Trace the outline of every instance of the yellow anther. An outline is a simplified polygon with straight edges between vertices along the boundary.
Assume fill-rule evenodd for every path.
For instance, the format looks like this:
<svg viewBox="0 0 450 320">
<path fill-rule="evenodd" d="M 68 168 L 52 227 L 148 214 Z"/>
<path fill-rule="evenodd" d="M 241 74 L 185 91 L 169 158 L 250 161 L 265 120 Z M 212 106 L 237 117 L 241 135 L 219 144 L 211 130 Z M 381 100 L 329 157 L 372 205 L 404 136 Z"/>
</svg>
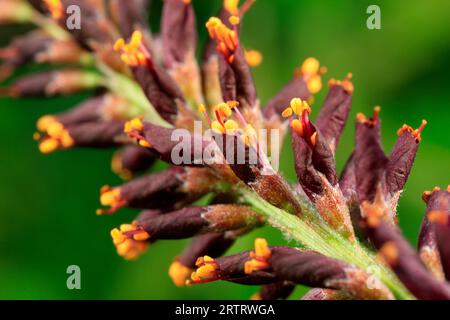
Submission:
<svg viewBox="0 0 450 320">
<path fill-rule="evenodd" d="M 302 101 L 300 98 L 293 98 L 290 103 L 290 106 L 295 114 L 298 115 L 300 115 L 302 111 L 303 102 Z"/>
<path fill-rule="evenodd" d="M 307 111 L 309 114 L 311 111 L 311 109 L 307 101 L 303 101 L 299 98 L 293 98 L 290 103 L 290 105 L 293 111 L 296 115 L 302 115 L 304 111 Z"/>
<path fill-rule="evenodd" d="M 217 113 L 218 111 L 220 115 L 222 117 L 228 117 L 232 114 L 232 110 L 231 109 L 227 103 L 221 103 L 217 105 L 215 109 L 216 109 Z"/>
<path fill-rule="evenodd" d="M 46 6 L 50 12 L 53 18 L 53 19 L 58 20 L 63 16 L 64 10 L 64 9 L 60 0 L 44 0 L 44 2 Z"/>
<path fill-rule="evenodd" d="M 301 72 L 305 75 L 313 75 L 319 73 L 320 69 L 320 63 L 316 58 L 310 57 L 311 58 L 307 58 L 303 63 L 301 67 Z"/>
<path fill-rule="evenodd" d="M 124 232 L 129 231 L 136 230 L 136 226 L 132 224 L 124 224 L 120 225 L 120 231 Z"/>
<path fill-rule="evenodd" d="M 317 133 L 318 132 L 314 132 L 311 136 L 310 141 L 311 139 L 311 143 L 314 147 L 316 145 Z"/>
<path fill-rule="evenodd" d="M 213 258 L 207 255 L 206 254 L 203 258 L 203 261 L 206 262 L 213 262 L 214 260 Z"/>
<path fill-rule="evenodd" d="M 47 115 L 42 117 L 37 121 L 37 129 L 40 131 L 47 131 L 48 127 L 52 124 L 58 120 L 53 116 Z"/>
<path fill-rule="evenodd" d="M 321 76 L 319 75 L 315 75 L 313 76 L 307 80 L 307 86 L 310 93 L 314 94 L 318 93 L 321 89 L 322 87 L 322 83 Z"/>
<path fill-rule="evenodd" d="M 192 272 L 192 269 L 185 266 L 180 262 L 179 261 L 175 261 L 170 265 L 168 273 L 170 277 L 176 286 L 181 287 L 185 285 L 186 281 L 189 277 Z"/>
<path fill-rule="evenodd" d="M 139 144 L 141 147 L 148 148 L 152 148 L 152 147 L 151 143 L 146 140 L 141 140 L 143 139 L 139 140 Z"/>
<path fill-rule="evenodd" d="M 101 194 L 100 199 L 100 203 L 104 206 L 113 206 L 117 205 L 117 203 L 121 201 L 121 192 L 119 188 L 116 188 L 105 192 Z"/>
<path fill-rule="evenodd" d="M 292 116 L 293 112 L 293 109 L 290 107 L 286 108 L 282 113 L 282 117 L 287 118 L 291 116 Z"/>
<path fill-rule="evenodd" d="M 301 136 L 303 135 L 303 126 L 300 120 L 298 119 L 293 119 L 291 123 L 292 128 L 295 132 Z"/>
<path fill-rule="evenodd" d="M 134 222 L 133 224 L 124 224 L 120 226 L 120 229 L 116 228 L 110 231 L 113 242 L 116 247 L 117 253 L 124 258 L 128 260 L 135 259 L 147 249 L 148 245 L 146 241 L 150 236 L 149 234 Z M 128 231 L 131 234 L 127 234 Z"/>
<path fill-rule="evenodd" d="M 231 100 L 226 102 L 228 106 L 232 109 L 233 109 L 239 106 L 239 102 L 234 100 Z"/>
<path fill-rule="evenodd" d="M 48 138 L 44 140 L 39 144 L 39 149 L 41 153 L 47 154 L 52 152 L 58 149 L 59 145 L 59 141 L 55 139 L 51 138 Z"/>
<path fill-rule="evenodd" d="M 198 108 L 198 112 L 201 113 L 207 112 L 206 111 L 206 109 L 204 104 L 200 104 Z"/>
<path fill-rule="evenodd" d="M 262 238 L 257 238 L 254 243 L 255 251 L 251 252 L 250 255 L 253 259 L 246 262 L 244 266 L 244 272 L 247 274 L 251 274 L 252 272 L 265 269 L 269 267 L 269 264 L 267 260 L 271 257 L 271 251 L 266 240 Z"/>
<path fill-rule="evenodd" d="M 195 273 L 200 279 L 206 279 L 211 278 L 215 276 L 217 267 L 215 264 L 209 263 L 198 268 Z"/>
<path fill-rule="evenodd" d="M 257 259 L 253 259 L 246 262 L 245 262 L 244 266 L 244 270 L 245 274 L 250 274 L 256 271 L 262 270 L 267 268 L 268 266 L 267 262 L 263 261 L 255 260 Z"/>
<path fill-rule="evenodd" d="M 262 238 L 256 238 L 255 241 L 254 246 L 255 244 L 255 253 L 256 257 L 266 259 L 270 258 L 271 254 L 271 252 L 267 242 L 266 239 Z"/>
<path fill-rule="evenodd" d="M 118 51 L 122 50 L 125 46 L 125 40 L 123 38 L 119 38 L 115 43 L 113 47 L 114 51 Z"/>
<path fill-rule="evenodd" d="M 113 242 L 116 246 L 117 245 L 125 241 L 126 239 L 126 238 L 118 228 L 113 228 L 115 229 L 111 230 L 110 234 L 113 240 Z"/>
<path fill-rule="evenodd" d="M 150 235 L 148 233 L 143 230 L 141 230 L 143 231 L 133 235 L 133 239 L 137 241 L 144 241 L 150 238 Z"/>
<path fill-rule="evenodd" d="M 117 252 L 119 255 L 120 256 L 125 256 L 132 250 L 133 244 L 133 240 L 129 239 L 125 239 L 123 242 L 116 245 Z"/>
<path fill-rule="evenodd" d="M 259 66 L 262 62 L 263 58 L 263 56 L 260 51 L 254 50 L 245 50 L 245 58 L 247 62 L 250 67 L 255 67 Z"/>
<path fill-rule="evenodd" d="M 239 0 L 224 0 L 223 5 L 223 6 L 230 14 L 235 15 L 239 15 L 239 10 L 238 6 L 239 4 Z"/>
<path fill-rule="evenodd" d="M 250 144 L 250 140 L 248 135 L 246 134 L 242 134 L 240 137 L 242 141 L 243 141 L 245 145 L 249 146 Z"/>
<path fill-rule="evenodd" d="M 206 24 L 207 29 L 209 34 L 211 38 L 216 40 L 217 46 L 218 51 L 226 58 L 229 63 L 233 63 L 234 59 L 234 52 L 238 46 L 239 42 L 237 34 L 234 30 L 229 29 L 219 18 L 215 17 L 211 17 Z"/>
<path fill-rule="evenodd" d="M 238 16 L 234 16 L 234 15 L 230 17 L 229 20 L 230 24 L 236 26 L 237 24 L 238 26 L 240 22 L 240 18 Z"/>
<path fill-rule="evenodd" d="M 221 134 L 225 133 L 225 129 L 220 122 L 216 121 L 214 121 L 211 123 L 211 127 L 215 132 L 219 133 L 223 133 Z"/>
<path fill-rule="evenodd" d="M 227 131 L 233 131 L 238 129 L 239 127 L 236 121 L 232 120 L 229 120 L 225 122 L 225 127 Z"/>
<path fill-rule="evenodd" d="M 142 131 L 144 127 L 144 125 L 141 118 L 135 118 L 131 120 L 126 122 L 124 126 L 124 131 L 125 133 L 129 133 L 133 131 Z"/>
<path fill-rule="evenodd" d="M 72 147 L 75 143 L 75 142 L 67 130 L 64 130 L 59 138 L 60 142 L 62 146 L 62 147 L 67 148 Z"/>
<path fill-rule="evenodd" d="M 142 65 L 147 63 L 147 58 L 143 48 L 141 48 L 142 42 L 142 33 L 136 30 L 133 33 L 129 42 L 127 44 L 123 38 L 118 39 L 115 43 L 113 47 L 115 51 L 122 51 L 121 60 L 126 64 L 131 66 L 135 66 Z"/>
<path fill-rule="evenodd" d="M 48 135 L 52 137 L 56 138 L 60 137 L 63 133 L 64 129 L 65 130 L 63 125 L 60 123 L 56 121 L 49 125 L 49 126 L 47 130 Z"/>
<path fill-rule="evenodd" d="M 136 30 L 137 31 L 134 31 L 131 37 L 131 39 L 127 46 L 128 46 L 128 49 L 133 51 L 138 49 L 142 42 L 142 34 L 140 31 Z"/>
</svg>

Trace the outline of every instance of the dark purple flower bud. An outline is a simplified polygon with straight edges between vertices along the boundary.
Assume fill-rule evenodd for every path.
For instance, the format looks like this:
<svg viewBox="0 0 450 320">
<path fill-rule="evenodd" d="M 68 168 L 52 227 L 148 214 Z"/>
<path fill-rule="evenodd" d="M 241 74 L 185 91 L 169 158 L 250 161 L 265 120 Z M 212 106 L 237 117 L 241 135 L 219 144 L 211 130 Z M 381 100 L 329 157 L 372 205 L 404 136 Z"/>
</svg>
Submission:
<svg viewBox="0 0 450 320">
<path fill-rule="evenodd" d="M 130 37 L 135 30 L 145 31 L 143 30 L 149 31 L 148 21 L 148 17 L 147 15 L 149 11 L 150 0 L 130 0 L 124 1 L 120 0 L 116 0 L 112 2 L 112 4 L 114 13 L 118 16 L 119 24 L 121 31 L 122 35 L 127 38 Z"/>
<path fill-rule="evenodd" d="M 422 258 L 427 257 L 425 264 L 433 269 L 438 277 L 442 279 L 443 278 L 438 275 L 444 273 L 447 280 L 450 279 L 450 194 L 450 186 L 445 190 L 436 190 L 425 194 L 427 202 L 427 211 L 421 229 L 419 240 L 419 245 L 421 256 Z"/>
<path fill-rule="evenodd" d="M 236 205 L 212 205 L 212 206 L 184 208 L 173 212 L 163 214 L 155 217 L 147 218 L 140 216 L 139 224 L 150 236 L 150 241 L 155 241 L 161 239 L 183 239 L 210 232 L 217 233 L 223 232 L 261 225 L 263 221 L 262 217 L 257 214 L 248 207 Z"/>
<path fill-rule="evenodd" d="M 378 115 L 381 110 L 377 107 L 374 111 L 374 116 L 369 120 L 361 113 L 357 115 L 356 134 L 356 141 L 354 155 L 356 183 L 356 188 L 359 201 L 361 203 L 366 200 L 372 202 L 375 198 L 377 192 L 382 186 L 383 181 L 388 159 L 384 153 L 380 139 L 380 121 Z"/>
<path fill-rule="evenodd" d="M 101 77 L 97 74 L 89 71 L 73 70 L 63 70 L 61 71 L 51 71 L 32 74 L 21 77 L 12 83 L 8 88 L 2 89 L 6 94 L 15 97 L 24 97 L 47 96 L 63 95 L 70 94 L 99 87 L 101 86 Z"/>
<path fill-rule="evenodd" d="M 0 49 L 0 59 L 5 61 L 0 66 L 0 82 L 8 77 L 14 70 L 16 68 L 32 61 L 33 61 L 38 53 L 46 49 L 47 45 L 52 41 L 50 36 L 41 31 L 32 31 L 22 36 L 14 38 L 8 46 Z"/>
<path fill-rule="evenodd" d="M 316 120 L 316 126 L 323 136 L 329 145 L 331 150 L 335 152 L 350 111 L 352 102 L 353 86 L 351 79 L 351 73 L 342 81 L 337 81 L 332 79 L 329 84 L 330 89 L 324 103 Z"/>
<path fill-rule="evenodd" d="M 156 159 L 155 157 L 149 149 L 140 147 L 141 146 L 128 145 L 121 150 L 114 154 L 113 159 L 112 157 L 111 167 L 114 172 L 124 179 L 127 180 L 131 179 L 135 175 L 143 172 L 150 168 L 154 163 Z"/>
<path fill-rule="evenodd" d="M 419 299 L 435 299 L 439 300 L 446 299 L 450 299 L 450 287 L 446 284 L 436 279 L 424 266 L 417 253 L 409 244 L 397 228 L 391 224 L 387 214 L 383 211 L 391 209 L 385 207 L 377 201 L 373 205 L 366 202 L 362 204 L 362 208 L 365 219 L 364 228 L 369 239 L 378 250 L 380 255 L 396 274 L 401 281 L 412 294 Z"/>
<path fill-rule="evenodd" d="M 272 250 L 272 255 L 269 261 L 274 272 L 278 277 L 298 284 L 302 284 L 313 287 L 320 287 L 341 290 L 358 299 L 393 299 L 392 293 L 376 279 L 372 281 L 378 281 L 376 285 L 369 287 L 368 283 L 370 275 L 365 272 L 343 262 L 327 257 L 315 252 L 299 250 L 294 248 L 285 247 Z"/>
<path fill-rule="evenodd" d="M 352 153 L 347 162 L 341 174 L 339 182 L 339 186 L 346 201 L 348 209 L 350 215 L 351 223 L 358 238 L 365 240 L 364 234 L 360 227 L 362 217 L 361 216 L 360 206 L 356 190 L 356 182 L 354 153 Z"/>
<path fill-rule="evenodd" d="M 251 297 L 252 300 L 268 300 L 287 299 L 292 292 L 295 288 L 295 284 L 291 282 L 287 281 L 280 281 L 275 283 L 265 285 L 261 287 L 260 291 Z"/>
<path fill-rule="evenodd" d="M 220 257 L 216 259 L 206 256 L 198 258 L 196 263 L 197 269 L 191 276 L 191 280 L 187 284 L 197 284 L 220 280 L 223 280 L 244 285 L 260 285 L 273 283 L 278 281 L 277 277 L 270 271 L 256 271 L 250 274 L 245 272 L 245 264 L 252 259 L 247 251 L 232 256 Z"/>
<path fill-rule="evenodd" d="M 419 128 L 415 130 L 405 124 L 398 132 L 399 137 L 389 157 L 389 162 L 386 168 L 386 187 L 394 205 L 393 208 L 395 208 L 401 193 L 408 178 L 415 159 L 421 137 L 421 133 L 426 123 L 425 119 Z"/>
<path fill-rule="evenodd" d="M 294 129 L 292 132 L 292 144 L 294 152 L 295 166 L 299 181 L 306 194 L 313 200 L 315 196 L 323 194 L 324 190 L 323 183 L 323 178 L 320 176 L 323 175 L 332 186 L 336 185 L 337 181 L 334 158 L 330 148 L 319 132 L 315 128 L 309 121 L 309 127 L 311 128 L 312 134 L 308 133 L 300 134 Z"/>
<path fill-rule="evenodd" d="M 172 79 L 161 67 L 153 63 L 151 67 L 139 66 L 133 68 L 133 72 L 136 79 L 143 89 L 145 94 L 156 110 L 160 114 L 163 119 L 173 124 L 177 124 L 179 110 L 184 101 L 183 95 L 176 83 Z"/>
<path fill-rule="evenodd" d="M 202 136 L 185 131 L 186 135 L 182 137 L 178 137 L 178 141 L 173 134 L 175 129 L 169 128 L 165 128 L 148 123 L 145 123 L 142 128 L 131 128 L 131 130 L 125 129 L 129 136 L 137 138 L 142 146 L 144 141 L 145 142 L 144 146 L 148 147 L 153 153 L 161 159 L 167 162 L 172 163 L 179 165 L 203 166 L 207 160 L 213 162 L 209 157 L 214 158 L 214 150 L 211 150 L 211 153 L 206 153 L 205 148 L 211 148 L 216 149 L 214 142 L 205 140 Z M 175 153 L 178 157 L 181 163 L 178 163 L 178 160 L 174 162 L 174 157 Z"/>
<path fill-rule="evenodd" d="M 165 0 L 163 10 L 161 25 L 161 30 L 164 54 L 164 63 L 167 68 L 171 69 L 175 63 L 184 63 L 189 58 L 195 55 L 195 51 L 197 40 L 196 24 L 194 11 L 191 3 L 181 0 Z"/>
<path fill-rule="evenodd" d="M 114 97 L 107 95 L 100 95 L 84 101 L 67 111 L 54 115 L 46 115 L 41 117 L 37 122 L 37 127 L 39 131 L 46 132 L 50 127 L 56 123 L 60 123 L 64 126 L 74 125 L 89 122 L 93 122 L 108 119 L 102 119 L 102 115 L 101 112 L 103 108 L 110 108 L 114 101 Z"/>
<path fill-rule="evenodd" d="M 138 178 L 112 189 L 107 186 L 102 187 L 100 201 L 102 205 L 110 207 L 108 210 L 98 210 L 98 214 L 107 213 L 113 213 L 123 206 L 134 208 L 155 209 L 176 208 L 196 200 L 201 196 L 211 190 L 214 186 L 213 178 L 207 169 L 199 169 L 184 167 L 172 167 L 162 172 Z"/>
<path fill-rule="evenodd" d="M 36 139 L 40 141 L 39 149 L 43 153 L 50 153 L 58 149 L 63 148 L 83 147 L 92 148 L 107 148 L 116 146 L 125 143 L 127 139 L 123 132 L 124 121 L 94 122 L 89 122 L 65 126 L 59 122 L 56 121 L 49 126 L 46 133 L 42 135 L 38 132 L 35 136 Z"/>
<path fill-rule="evenodd" d="M 107 122 L 89 122 L 67 126 L 67 131 L 74 141 L 74 146 L 81 147 L 108 148 L 122 144 L 127 141 L 126 137 L 123 132 L 124 121 L 109 121 Z"/>
</svg>

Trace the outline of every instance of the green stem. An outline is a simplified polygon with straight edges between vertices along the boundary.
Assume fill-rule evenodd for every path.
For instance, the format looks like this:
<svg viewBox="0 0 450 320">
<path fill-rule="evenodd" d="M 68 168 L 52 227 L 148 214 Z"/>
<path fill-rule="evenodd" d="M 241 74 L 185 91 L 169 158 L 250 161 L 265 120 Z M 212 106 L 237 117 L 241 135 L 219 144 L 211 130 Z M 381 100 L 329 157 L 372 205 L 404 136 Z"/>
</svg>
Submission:
<svg viewBox="0 0 450 320">
<path fill-rule="evenodd" d="M 392 271 L 376 260 L 376 256 L 358 243 L 351 243 L 347 240 L 328 227 L 323 225 L 317 224 L 312 225 L 268 203 L 248 188 L 242 188 L 241 193 L 245 203 L 249 204 L 258 212 L 267 218 L 270 224 L 281 231 L 287 238 L 295 241 L 310 249 L 314 250 L 332 258 L 341 260 L 365 270 L 371 266 L 375 266 L 379 268 L 380 272 L 380 279 L 392 292 L 399 299 L 415 299 L 400 282 Z"/>
</svg>

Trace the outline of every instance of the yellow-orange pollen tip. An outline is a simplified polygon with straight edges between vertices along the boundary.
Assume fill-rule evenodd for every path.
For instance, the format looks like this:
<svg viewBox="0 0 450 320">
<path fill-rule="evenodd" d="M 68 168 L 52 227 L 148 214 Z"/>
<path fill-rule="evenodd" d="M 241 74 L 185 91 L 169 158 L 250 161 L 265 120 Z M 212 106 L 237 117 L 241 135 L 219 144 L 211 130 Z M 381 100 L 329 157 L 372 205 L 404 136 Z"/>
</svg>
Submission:
<svg viewBox="0 0 450 320">
<path fill-rule="evenodd" d="M 60 148 L 68 148 L 72 147 L 75 143 L 68 130 L 55 117 L 51 116 L 43 116 L 38 120 L 37 125 L 38 130 L 46 133 L 44 136 L 39 133 L 35 134 L 34 137 L 40 140 L 39 149 L 42 153 L 50 153 Z"/>
<path fill-rule="evenodd" d="M 150 56 L 148 52 L 142 44 L 142 33 L 139 31 L 134 31 L 129 42 L 127 44 L 123 38 L 118 39 L 115 43 L 113 47 L 114 50 L 122 53 L 120 57 L 123 62 L 128 65 L 134 67 L 141 65 L 147 65 L 150 59 Z"/>
<path fill-rule="evenodd" d="M 228 28 L 219 18 L 215 17 L 211 17 L 206 24 L 207 29 L 211 38 L 215 40 L 217 45 L 217 49 L 224 57 L 230 64 L 233 63 L 235 58 L 234 53 L 237 48 L 239 44 L 238 36 L 236 31 Z"/>
<path fill-rule="evenodd" d="M 58 20 L 63 17 L 64 9 L 60 0 L 43 0 L 44 3 L 51 14 L 53 19 Z"/>
<path fill-rule="evenodd" d="M 266 240 L 262 238 L 256 238 L 254 244 L 256 249 L 250 253 L 251 260 L 245 262 L 244 269 L 245 274 L 250 274 L 256 271 L 267 269 L 270 266 L 268 260 L 271 256 L 271 251 Z"/>
<path fill-rule="evenodd" d="M 326 67 L 320 67 L 320 62 L 316 58 L 310 57 L 305 60 L 300 68 L 297 69 L 295 73 L 297 77 L 303 77 L 311 94 L 315 94 L 319 92 L 322 88 L 322 84 L 321 75 L 326 72 Z"/>
<path fill-rule="evenodd" d="M 208 281 L 213 281 L 219 278 L 219 271 L 218 273 L 219 268 L 218 264 L 214 260 L 214 259 L 208 256 L 203 257 L 199 257 L 196 262 L 197 270 L 191 274 L 191 281 L 186 282 L 189 284 L 194 283 L 198 283 Z"/>
<path fill-rule="evenodd" d="M 127 260 L 132 260 L 138 258 L 148 247 L 148 243 L 147 241 L 151 236 L 135 221 L 131 224 L 123 224 L 118 228 L 113 229 L 110 233 L 118 254 L 122 257 Z"/>
<path fill-rule="evenodd" d="M 263 57 L 262 53 L 256 50 L 245 50 L 244 52 L 246 61 L 250 67 L 255 67 L 259 66 L 262 62 L 263 61 Z"/>
<path fill-rule="evenodd" d="M 179 260 L 174 260 L 176 261 L 173 261 L 169 268 L 169 276 L 172 280 L 176 286 L 181 287 L 185 285 L 190 276 L 193 271 L 192 269 L 187 267 L 180 262 Z"/>
<path fill-rule="evenodd" d="M 423 130 L 427 124 L 427 122 L 426 120 L 422 120 L 422 122 L 419 128 L 415 129 L 405 124 L 397 131 L 397 135 L 399 136 L 406 132 L 410 133 L 419 143 L 421 140 L 421 134 Z"/>
</svg>

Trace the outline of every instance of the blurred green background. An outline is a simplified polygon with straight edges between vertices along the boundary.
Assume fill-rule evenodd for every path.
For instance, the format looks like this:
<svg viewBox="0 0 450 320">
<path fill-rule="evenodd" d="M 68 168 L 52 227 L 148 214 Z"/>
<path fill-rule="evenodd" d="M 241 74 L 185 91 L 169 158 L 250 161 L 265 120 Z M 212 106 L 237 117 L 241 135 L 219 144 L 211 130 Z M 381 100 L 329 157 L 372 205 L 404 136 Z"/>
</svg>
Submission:
<svg viewBox="0 0 450 320">
<path fill-rule="evenodd" d="M 293 70 L 308 56 L 316 56 L 328 69 L 324 83 L 331 77 L 341 78 L 349 71 L 354 73 L 355 93 L 352 114 L 337 154 L 338 167 L 342 167 L 353 146 L 354 119 L 356 112 L 370 113 L 374 105 L 382 105 L 383 137 L 386 152 L 390 150 L 396 140 L 396 131 L 404 122 L 417 127 L 424 117 L 428 121 L 416 163 L 399 205 L 400 225 L 414 246 L 424 209 L 420 193 L 437 185 L 443 187 L 450 183 L 449 109 L 450 105 L 450 4 L 449 0 L 413 1 L 258 0 L 245 19 L 242 38 L 245 47 L 261 50 L 264 55 L 264 63 L 253 71 L 263 104 L 291 78 Z M 88 95 L 89 93 L 68 98 L 0 100 L 0 298 L 12 299 L 246 299 L 258 289 L 221 282 L 187 288 L 176 288 L 167 276 L 167 269 L 174 256 L 181 251 L 186 241 L 158 242 L 138 261 L 126 262 L 116 255 L 109 234 L 111 228 L 134 218 L 135 212 L 123 210 L 112 216 L 96 216 L 99 188 L 105 184 L 116 185 L 121 181 L 110 172 L 111 151 L 82 150 L 64 151 L 49 155 L 40 154 L 32 138 L 36 119 L 41 115 L 67 109 Z M 204 23 L 208 17 L 216 13 L 221 1 L 193 0 L 197 13 L 201 44 L 206 38 Z M 280 244 L 284 242 L 278 231 L 266 227 L 243 238 L 232 248 L 231 252 L 249 249 L 255 236 L 267 236 L 271 244 Z M 382 29 L 371 31 L 366 28 L 366 9 L 371 3 L 381 6 Z M 66 267 L 73 264 L 80 265 L 82 289 L 70 291 L 66 287 Z M 282 155 L 282 171 L 291 182 L 295 181 L 291 151 L 288 144 Z M 0 44 L 5 45 L 20 28 L 1 26 L 0 31 Z M 150 19 L 155 32 L 158 28 L 161 1 L 154 0 Z M 326 90 L 321 91 L 313 107 L 313 116 L 317 113 Z M 304 289 L 300 288 L 292 297 L 297 299 Z M 29 72 L 34 68 L 27 68 L 21 72 Z"/>
</svg>

